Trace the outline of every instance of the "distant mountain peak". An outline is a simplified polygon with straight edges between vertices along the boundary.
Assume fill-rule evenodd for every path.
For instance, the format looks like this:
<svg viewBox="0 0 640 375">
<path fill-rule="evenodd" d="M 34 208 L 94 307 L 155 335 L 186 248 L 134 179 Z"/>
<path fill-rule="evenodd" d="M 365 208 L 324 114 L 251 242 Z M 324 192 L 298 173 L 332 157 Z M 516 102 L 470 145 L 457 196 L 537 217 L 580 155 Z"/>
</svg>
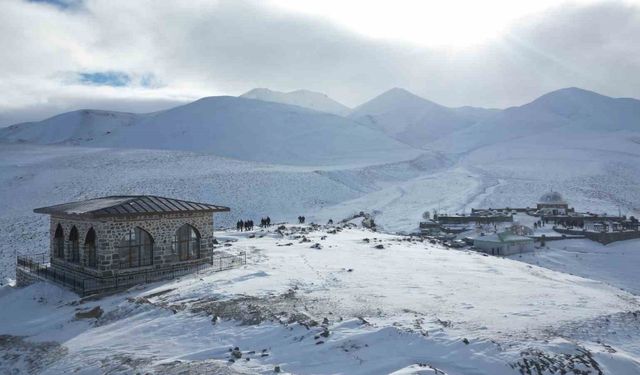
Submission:
<svg viewBox="0 0 640 375">
<path fill-rule="evenodd" d="M 576 87 L 568 87 L 549 92 L 541 96 L 540 98 L 547 97 L 565 97 L 569 96 L 576 97 L 586 97 L 603 98 L 607 98 L 606 96 L 592 91 Z"/>
<path fill-rule="evenodd" d="M 418 99 L 423 101 L 430 102 L 428 100 L 421 97 L 403 88 L 398 87 L 394 87 L 384 92 L 375 98 L 373 99 L 380 98 L 389 98 L 387 97 L 401 98 Z"/>
<path fill-rule="evenodd" d="M 389 94 L 408 94 L 413 96 L 417 96 L 408 90 L 400 87 L 394 87 L 384 92 L 382 95 Z"/>
<path fill-rule="evenodd" d="M 566 115 L 571 115 L 577 113 L 589 113 L 596 110 L 601 106 L 616 100 L 616 99 L 591 91 L 575 87 L 568 87 L 549 92 L 539 97 L 530 103 L 524 105 L 523 107 L 529 107 L 543 109 L 555 113 Z"/>
<path fill-rule="evenodd" d="M 255 88 L 241 95 L 239 97 L 250 99 L 293 105 L 318 111 L 330 113 L 342 116 L 346 115 L 350 112 L 349 108 L 331 98 L 327 94 L 304 89 L 300 89 L 288 92 L 282 92 L 273 90 L 266 88 Z"/>
<path fill-rule="evenodd" d="M 432 108 L 436 107 L 441 108 L 446 108 L 436 103 L 432 102 L 417 95 L 403 88 L 394 87 L 355 108 L 351 114 L 352 117 L 356 117 L 368 114 L 375 114 L 389 111 L 390 110 L 401 110 L 418 107 L 423 108 Z"/>
</svg>

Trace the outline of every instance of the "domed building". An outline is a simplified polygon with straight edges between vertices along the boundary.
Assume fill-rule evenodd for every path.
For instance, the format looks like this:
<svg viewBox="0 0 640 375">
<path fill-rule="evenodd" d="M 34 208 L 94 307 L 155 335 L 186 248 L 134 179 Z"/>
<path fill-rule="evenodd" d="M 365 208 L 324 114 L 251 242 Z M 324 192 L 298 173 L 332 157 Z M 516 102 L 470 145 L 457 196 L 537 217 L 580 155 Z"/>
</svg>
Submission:
<svg viewBox="0 0 640 375">
<path fill-rule="evenodd" d="M 571 212 L 574 210 L 569 208 L 568 204 L 559 192 L 551 191 L 546 193 L 541 196 L 537 205 L 537 210 L 540 215 L 548 216 L 565 215 L 569 212 Z"/>
</svg>

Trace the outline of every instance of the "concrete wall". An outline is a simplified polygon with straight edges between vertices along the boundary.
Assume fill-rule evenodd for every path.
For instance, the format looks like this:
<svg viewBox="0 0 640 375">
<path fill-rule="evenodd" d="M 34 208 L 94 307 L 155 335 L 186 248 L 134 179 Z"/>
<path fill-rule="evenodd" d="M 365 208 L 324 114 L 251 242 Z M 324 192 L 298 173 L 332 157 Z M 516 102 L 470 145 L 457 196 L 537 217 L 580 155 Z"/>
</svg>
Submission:
<svg viewBox="0 0 640 375">
<path fill-rule="evenodd" d="M 496 242 L 476 240 L 474 243 L 474 247 L 483 252 L 489 254 L 494 255 L 498 255 L 503 256 L 516 254 L 533 251 L 534 247 L 534 240 L 523 242 Z"/>
<path fill-rule="evenodd" d="M 213 215 L 209 213 L 176 213 L 168 214 L 146 215 L 87 220 L 70 217 L 51 216 L 50 225 L 50 249 L 52 265 L 74 271 L 81 271 L 99 276 L 110 276 L 116 273 L 138 272 L 142 269 L 152 269 L 180 262 L 173 248 L 174 237 L 178 228 L 185 224 L 193 226 L 200 233 L 200 258 L 210 258 L 213 251 Z M 132 229 L 139 227 L 151 235 L 153 239 L 153 265 L 132 269 L 119 269 L 119 261 L 118 244 Z M 96 234 L 96 250 L 97 264 L 95 268 L 87 266 L 87 259 L 84 244 L 89 228 L 93 228 Z M 54 252 L 54 236 L 58 223 L 63 227 L 65 242 L 65 254 L 64 259 L 56 258 Z M 80 263 L 71 263 L 71 244 L 68 240 L 73 225 L 77 228 L 79 234 L 80 248 Z M 198 262 L 198 260 L 193 260 L 185 262 Z"/>
<path fill-rule="evenodd" d="M 441 224 L 456 224 L 479 223 L 494 223 L 509 222 L 513 222 L 513 218 L 511 215 L 499 216 L 453 216 L 439 215 L 436 221 Z"/>
<path fill-rule="evenodd" d="M 640 231 L 633 231 L 611 232 L 595 232 L 574 230 L 559 228 L 553 228 L 557 232 L 567 234 L 583 235 L 590 240 L 598 242 L 606 245 L 607 244 L 619 241 L 634 239 L 640 238 Z"/>
</svg>

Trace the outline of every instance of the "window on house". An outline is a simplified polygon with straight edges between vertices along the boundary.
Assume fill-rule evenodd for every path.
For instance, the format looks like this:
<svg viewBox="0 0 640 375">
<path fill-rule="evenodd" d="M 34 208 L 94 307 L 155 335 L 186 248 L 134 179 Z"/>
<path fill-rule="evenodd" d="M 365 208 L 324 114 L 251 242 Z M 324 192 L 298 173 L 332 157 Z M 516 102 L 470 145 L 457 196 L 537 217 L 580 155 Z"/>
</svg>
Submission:
<svg viewBox="0 0 640 375">
<path fill-rule="evenodd" d="M 120 242 L 118 249 L 120 264 L 120 268 L 129 268 L 153 265 L 153 239 L 150 234 L 141 228 L 137 227 L 130 230 Z"/>
<path fill-rule="evenodd" d="M 64 246 L 65 242 L 64 237 L 64 233 L 62 228 L 60 224 L 58 224 L 55 232 L 54 239 L 54 257 L 64 259 Z"/>
<path fill-rule="evenodd" d="M 177 253 L 180 261 L 200 258 L 200 234 L 194 227 L 188 224 L 185 224 L 176 231 L 173 247 L 174 249 L 174 253 Z"/>
<path fill-rule="evenodd" d="M 80 259 L 79 244 L 79 237 L 77 227 L 73 226 L 70 232 L 69 237 L 69 241 L 71 256 L 71 262 L 75 263 L 79 263 Z"/>
<path fill-rule="evenodd" d="M 97 266 L 96 247 L 96 235 L 94 229 L 90 228 L 85 238 L 84 248 L 85 254 L 85 261 L 87 266 L 95 268 Z"/>
</svg>

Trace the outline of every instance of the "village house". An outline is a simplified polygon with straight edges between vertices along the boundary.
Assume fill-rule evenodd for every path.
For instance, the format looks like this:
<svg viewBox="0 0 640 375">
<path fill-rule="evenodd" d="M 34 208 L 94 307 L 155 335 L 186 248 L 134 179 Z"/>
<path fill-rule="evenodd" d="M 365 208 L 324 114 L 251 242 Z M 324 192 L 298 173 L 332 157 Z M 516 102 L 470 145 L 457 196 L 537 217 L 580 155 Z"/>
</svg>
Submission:
<svg viewBox="0 0 640 375">
<path fill-rule="evenodd" d="M 150 275 L 151 270 L 155 275 L 179 265 L 183 269 L 211 261 L 215 242 L 213 213 L 230 211 L 227 207 L 148 195 L 133 196 L 111 196 L 38 208 L 34 212 L 50 215 L 50 251 L 45 276 L 62 275 L 67 280 L 104 280 L 128 276 L 132 279 L 141 274 Z"/>
<path fill-rule="evenodd" d="M 534 240 L 531 238 L 514 234 L 510 231 L 505 231 L 503 232 L 482 236 L 475 238 L 473 244 L 476 249 L 491 255 L 510 255 L 532 251 L 534 247 Z"/>
</svg>

